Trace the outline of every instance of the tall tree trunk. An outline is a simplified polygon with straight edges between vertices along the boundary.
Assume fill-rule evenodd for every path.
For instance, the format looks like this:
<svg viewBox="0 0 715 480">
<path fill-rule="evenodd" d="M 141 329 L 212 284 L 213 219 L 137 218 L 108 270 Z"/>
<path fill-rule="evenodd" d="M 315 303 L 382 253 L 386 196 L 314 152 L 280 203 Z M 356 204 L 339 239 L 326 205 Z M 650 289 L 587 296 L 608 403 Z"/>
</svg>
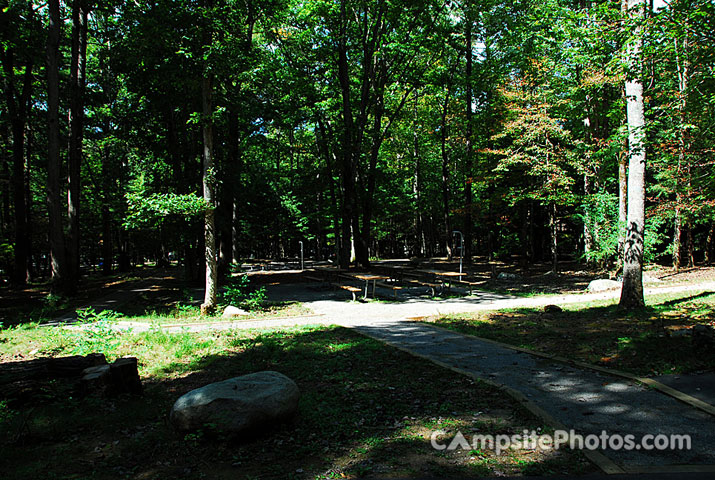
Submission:
<svg viewBox="0 0 715 480">
<path fill-rule="evenodd" d="M 472 148 L 473 124 L 472 118 L 473 114 L 472 69 L 473 58 L 472 31 L 472 21 L 471 8 L 468 3 L 465 7 L 465 56 L 466 60 L 465 87 L 466 124 L 465 139 L 465 162 L 464 173 L 465 177 L 464 194 L 465 210 L 463 230 L 464 244 L 463 261 L 468 264 L 471 263 L 472 253 L 472 190 L 473 156 Z"/>
<path fill-rule="evenodd" d="M 335 246 L 336 264 L 343 266 L 342 260 L 344 253 L 341 240 L 341 224 L 340 209 L 337 198 L 335 184 L 333 180 L 334 162 L 334 156 L 327 139 L 332 137 L 332 128 L 319 118 L 317 121 L 318 125 L 318 129 L 316 137 L 318 148 L 325 160 L 325 173 L 329 188 L 331 211 L 333 219 L 332 223 L 335 240 Z"/>
<path fill-rule="evenodd" d="M 5 89 L 6 104 L 10 119 L 12 135 L 12 174 L 11 179 L 14 210 L 15 237 L 14 242 L 14 266 L 11 278 L 14 283 L 25 284 L 29 278 L 29 233 L 25 192 L 25 134 L 27 113 L 31 94 L 33 65 L 29 62 L 25 64 L 22 86 L 22 90 L 17 92 L 14 80 L 15 58 L 14 51 L 10 48 L 3 50 L 2 60 L 4 73 L 6 77 Z"/>
<path fill-rule="evenodd" d="M 219 198 L 217 212 L 219 212 L 219 218 L 223 220 L 217 228 L 218 232 L 218 255 L 219 259 L 218 268 L 219 275 L 223 275 L 228 272 L 232 261 L 232 234 L 231 221 L 233 217 L 234 196 L 231 190 L 231 186 L 224 183 L 219 190 Z"/>
<path fill-rule="evenodd" d="M 239 235 L 239 207 L 236 192 L 241 188 L 242 182 L 242 174 L 243 168 L 239 145 L 239 128 L 237 114 L 232 111 L 229 115 L 228 142 L 228 149 L 229 161 L 233 166 L 232 185 L 230 188 L 230 194 L 227 199 L 230 210 L 229 214 L 230 222 L 230 263 L 239 264 L 239 253 L 238 249 Z"/>
<path fill-rule="evenodd" d="M 682 229 L 682 218 L 680 208 L 681 197 L 680 193 L 676 193 L 676 202 L 674 210 L 674 218 L 673 235 L 672 246 L 673 244 L 672 253 L 672 266 L 677 273 L 680 269 L 681 263 L 681 249 L 682 241 L 681 243 Z"/>
<path fill-rule="evenodd" d="M 450 218 L 449 185 L 449 160 L 446 147 L 447 139 L 447 122 L 448 108 L 451 89 L 451 77 L 446 86 L 444 101 L 442 111 L 440 128 L 441 152 L 442 165 L 441 166 L 441 187 L 443 215 L 443 220 L 445 231 L 445 245 L 448 260 L 452 260 L 453 255 L 452 246 L 452 232 Z"/>
<path fill-rule="evenodd" d="M 625 229 L 627 217 L 627 196 L 628 192 L 627 183 L 627 163 L 628 156 L 625 154 L 620 154 L 618 160 L 618 223 L 619 227 L 618 240 L 617 263 L 616 271 L 622 270 L 622 264 L 624 256 L 625 246 Z"/>
<path fill-rule="evenodd" d="M 678 149 L 678 157 L 675 178 L 675 187 L 676 198 L 675 202 L 673 248 L 673 267 L 677 271 L 681 268 L 683 222 L 682 208 L 684 204 L 683 194 L 681 186 L 682 182 L 683 169 L 686 163 L 686 155 L 688 148 L 686 140 L 686 124 L 687 94 L 689 75 L 689 66 L 687 56 L 688 44 L 686 35 L 679 44 L 678 37 L 674 41 L 674 46 L 678 83 L 678 112 L 679 116 Z M 688 254 L 688 264 L 692 260 Z M 691 231 L 688 227 L 688 236 Z M 688 187 L 688 195 L 690 190 Z"/>
<path fill-rule="evenodd" d="M 33 236 L 32 221 L 33 199 L 31 188 L 31 160 L 33 153 L 32 132 L 29 125 L 26 125 L 26 143 L 24 169 L 24 194 L 26 209 L 26 219 L 25 217 L 27 244 L 26 248 L 27 254 L 27 274 L 26 278 L 28 282 L 34 278 L 37 273 L 33 261 Z M 32 100 L 28 95 L 26 106 L 28 114 L 32 108 Z"/>
<path fill-rule="evenodd" d="M 203 197 L 207 205 L 205 216 L 204 234 L 205 252 L 205 292 L 204 301 L 201 306 L 201 314 L 208 315 L 215 311 L 217 303 L 217 281 L 218 274 L 217 263 L 215 229 L 215 196 L 216 176 L 213 153 L 213 126 L 212 115 L 213 107 L 212 103 L 213 89 L 211 74 L 206 73 L 202 79 L 202 102 L 203 124 L 202 130 L 203 140 Z"/>
<path fill-rule="evenodd" d="M 112 271 L 113 263 L 112 233 L 111 224 L 111 218 L 109 206 L 106 202 L 102 206 L 101 212 L 102 226 L 102 275 L 110 275 Z"/>
<path fill-rule="evenodd" d="M 557 211 L 557 207 L 555 203 L 556 202 L 552 202 L 549 209 L 549 221 L 551 241 L 550 246 L 552 261 L 552 270 L 555 274 L 558 269 L 558 240 L 557 236 L 558 232 Z"/>
<path fill-rule="evenodd" d="M 49 22 L 46 60 L 48 113 L 47 111 L 48 133 L 47 195 L 49 226 L 49 234 L 53 290 L 67 291 L 68 273 L 65 252 L 65 245 L 62 224 L 63 219 L 60 183 L 61 160 L 60 154 L 59 107 L 59 46 L 61 22 L 59 0 L 48 0 L 49 14 Z"/>
<path fill-rule="evenodd" d="M 239 210 L 237 198 L 234 195 L 232 206 L 231 231 L 231 244 L 232 242 L 231 252 L 232 264 L 240 264 L 239 245 L 239 232 L 238 228 L 239 224 Z"/>
<path fill-rule="evenodd" d="M 623 282 L 619 307 L 629 309 L 637 309 L 645 306 L 642 277 L 645 227 L 645 166 L 646 162 L 645 123 L 643 92 L 643 85 L 640 79 L 642 68 L 642 27 L 638 26 L 635 31 L 633 42 L 628 46 L 628 55 L 629 67 L 625 84 L 629 146 L 628 197 L 627 222 L 624 257 Z M 628 15 L 639 22 L 645 15 L 645 0 L 627 0 Z"/>
<path fill-rule="evenodd" d="M 112 160 L 110 147 L 106 144 L 100 149 L 101 158 L 102 176 L 101 174 L 102 194 L 101 221 L 102 223 L 102 246 L 101 250 L 102 262 L 102 275 L 108 275 L 112 274 L 114 257 L 113 256 L 113 239 L 112 218 L 110 209 L 110 205 L 112 194 L 113 179 L 111 165 Z M 112 127 L 110 120 L 107 118 L 104 123 L 103 130 L 106 135 L 110 134 Z M 100 71 L 104 71 L 104 64 L 100 62 Z"/>
<path fill-rule="evenodd" d="M 588 258 L 588 254 L 594 250 L 594 230 L 592 223 L 596 220 L 591 215 L 589 209 L 586 209 L 584 216 L 584 231 L 583 229 L 584 237 L 584 253 Z M 592 194 L 591 185 L 591 179 L 589 173 L 585 173 L 584 176 L 584 195 L 587 199 Z M 588 264 L 592 263 L 589 259 Z"/>
<path fill-rule="evenodd" d="M 81 171 L 83 134 L 84 102 L 84 92 L 86 68 L 86 52 L 88 8 L 84 0 L 73 0 L 72 7 L 72 36 L 70 78 L 70 105 L 68 117 L 69 130 L 68 147 L 68 193 L 67 197 L 68 211 L 69 234 L 66 247 L 70 288 L 74 291 L 79 280 L 80 258 L 80 229 L 79 225 L 80 215 Z"/>
<path fill-rule="evenodd" d="M 413 114 L 413 143 L 412 154 L 414 162 L 413 165 L 413 196 L 415 204 L 413 223 L 414 221 L 415 241 L 415 252 L 417 257 L 423 257 L 425 253 L 422 212 L 421 201 L 421 180 L 419 148 L 418 126 L 417 105 L 419 96 L 417 94 L 414 99 Z"/>
<path fill-rule="evenodd" d="M 1 188 L 0 198 L 2 198 L 2 205 L 0 211 L 0 231 L 4 236 L 9 229 L 10 215 L 10 188 Z M 12 156 L 10 153 L 7 157 L 3 156 L 2 163 L 2 175 L 0 178 L 0 182 L 10 184 L 10 178 L 11 178 L 9 165 L 12 160 Z M 6 123 L 0 122 L 1 133 L 6 138 L 10 138 L 9 127 Z"/>
<path fill-rule="evenodd" d="M 687 257 L 687 264 L 688 268 L 693 268 L 695 264 L 694 251 L 694 246 L 693 231 L 694 225 L 692 221 L 693 220 L 689 220 L 687 224 L 687 234 L 686 243 L 687 247 L 686 251 Z"/>
<path fill-rule="evenodd" d="M 340 4 L 340 37 L 338 45 L 338 78 L 341 91 L 343 124 L 342 141 L 340 158 L 341 162 L 342 191 L 343 195 L 342 210 L 342 239 L 343 247 L 340 264 L 341 268 L 348 268 L 355 239 L 360 237 L 360 228 L 358 220 L 356 190 L 355 180 L 358 151 L 361 142 L 354 138 L 357 129 L 354 123 L 350 95 L 350 84 L 349 67 L 347 55 L 347 24 L 348 20 L 345 0 Z"/>
</svg>

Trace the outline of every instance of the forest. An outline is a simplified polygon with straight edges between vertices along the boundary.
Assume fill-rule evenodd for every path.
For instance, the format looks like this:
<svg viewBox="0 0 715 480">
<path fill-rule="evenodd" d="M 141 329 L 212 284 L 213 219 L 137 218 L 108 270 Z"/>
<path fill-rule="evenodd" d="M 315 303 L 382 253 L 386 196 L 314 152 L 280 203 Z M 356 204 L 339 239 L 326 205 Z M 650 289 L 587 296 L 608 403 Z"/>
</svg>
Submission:
<svg viewBox="0 0 715 480">
<path fill-rule="evenodd" d="M 191 278 L 210 277 L 243 258 L 294 258 L 303 243 L 306 256 L 366 267 L 375 258 L 478 255 L 528 263 L 573 260 L 598 268 L 628 272 L 621 261 L 657 262 L 678 268 L 712 262 L 715 250 L 715 5 L 711 0 L 627 1 L 547 0 L 175 0 L 132 1 L 50 0 L 43 2 L 2 0 L 0 14 L 1 77 L 0 131 L 0 276 L 16 284 L 51 278 L 56 290 L 72 294 L 83 272 L 125 270 L 149 260 L 161 266 L 178 260 Z"/>
</svg>

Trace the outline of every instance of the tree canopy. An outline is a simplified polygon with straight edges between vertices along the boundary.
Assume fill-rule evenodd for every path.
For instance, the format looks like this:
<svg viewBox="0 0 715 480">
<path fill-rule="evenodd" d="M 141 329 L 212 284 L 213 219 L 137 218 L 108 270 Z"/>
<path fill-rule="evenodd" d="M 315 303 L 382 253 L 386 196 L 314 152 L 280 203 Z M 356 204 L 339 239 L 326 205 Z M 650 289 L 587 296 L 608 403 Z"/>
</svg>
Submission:
<svg viewBox="0 0 715 480">
<path fill-rule="evenodd" d="M 51 274 L 58 289 L 72 292 L 84 268 L 125 269 L 149 259 L 162 264 L 178 257 L 192 278 L 201 279 L 206 264 L 216 260 L 219 270 L 246 257 L 284 257 L 297 254 L 301 240 L 310 256 L 365 266 L 380 257 L 452 255 L 455 229 L 464 232 L 467 260 L 473 255 L 553 262 L 565 257 L 605 268 L 628 264 L 633 231 L 642 237 L 638 261 L 670 262 L 676 267 L 712 261 L 715 250 L 715 8 L 709 0 L 672 0 L 648 9 L 643 2 L 632 2 L 640 15 L 614 1 L 452 0 L 443 1 L 331 0 L 196 0 L 137 2 L 70 0 L 44 3 L 4 0 L 0 2 L 1 96 L 0 106 L 0 273 L 16 283 Z M 633 154 L 643 154 L 643 221 L 627 233 L 628 175 L 634 178 Z M 636 84 L 642 89 L 642 126 L 635 127 L 626 112 Z"/>
</svg>

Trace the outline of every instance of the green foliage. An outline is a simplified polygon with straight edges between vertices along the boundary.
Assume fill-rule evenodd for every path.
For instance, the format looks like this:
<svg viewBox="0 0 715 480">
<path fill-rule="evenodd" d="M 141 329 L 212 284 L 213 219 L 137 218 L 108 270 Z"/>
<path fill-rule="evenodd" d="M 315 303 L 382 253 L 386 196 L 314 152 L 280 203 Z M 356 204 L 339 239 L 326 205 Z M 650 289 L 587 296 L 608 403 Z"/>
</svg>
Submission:
<svg viewBox="0 0 715 480">
<path fill-rule="evenodd" d="M 110 310 L 102 310 L 97 312 L 91 307 L 75 311 L 80 324 L 92 324 L 102 322 L 111 322 L 115 321 L 120 317 L 120 313 Z"/>
<path fill-rule="evenodd" d="M 112 327 L 119 315 L 118 313 L 110 310 L 104 310 L 97 312 L 91 308 L 77 311 L 78 321 L 78 329 L 69 334 L 72 340 L 70 353 L 77 355 L 86 355 L 90 353 L 102 353 L 109 359 L 117 356 L 117 350 L 121 343 L 121 332 Z"/>
<path fill-rule="evenodd" d="M 9 423 L 18 415 L 17 411 L 11 408 L 6 400 L 0 400 L 0 425 Z"/>
<path fill-rule="evenodd" d="M 625 226 L 618 223 L 618 199 L 616 195 L 606 192 L 601 192 L 587 197 L 583 206 L 584 214 L 580 216 L 586 227 L 592 233 L 594 242 L 592 250 L 584 253 L 584 257 L 587 262 L 597 264 L 602 267 L 616 260 L 618 253 L 618 244 L 619 236 L 623 233 Z"/>
<path fill-rule="evenodd" d="M 54 293 L 49 293 L 44 299 L 44 303 L 48 308 L 53 309 L 58 308 L 62 308 L 68 304 L 69 299 L 63 295 Z"/>
<path fill-rule="evenodd" d="M 643 255 L 645 264 L 655 262 L 659 255 L 663 253 L 660 247 L 668 238 L 664 228 L 667 222 L 664 218 L 653 216 L 646 220 L 644 240 L 644 253 Z"/>
<path fill-rule="evenodd" d="M 220 296 L 220 301 L 224 306 L 231 305 L 240 307 L 250 311 L 259 309 L 264 305 L 266 297 L 266 291 L 265 287 L 254 288 L 249 285 L 250 281 L 248 275 L 242 274 L 231 277 L 228 283 L 223 289 Z"/>
<path fill-rule="evenodd" d="M 157 224 L 165 220 L 167 216 L 177 216 L 182 217 L 187 221 L 199 217 L 205 213 L 210 207 L 203 198 L 193 194 L 180 195 L 171 193 L 163 194 L 153 194 L 146 197 L 133 193 L 126 193 L 126 198 L 128 206 L 128 211 L 124 223 L 125 228 L 138 228 Z"/>
<path fill-rule="evenodd" d="M 14 249 L 12 245 L 8 243 L 0 243 L 0 271 L 4 272 L 8 272 L 10 269 L 13 261 L 14 255 Z"/>
</svg>

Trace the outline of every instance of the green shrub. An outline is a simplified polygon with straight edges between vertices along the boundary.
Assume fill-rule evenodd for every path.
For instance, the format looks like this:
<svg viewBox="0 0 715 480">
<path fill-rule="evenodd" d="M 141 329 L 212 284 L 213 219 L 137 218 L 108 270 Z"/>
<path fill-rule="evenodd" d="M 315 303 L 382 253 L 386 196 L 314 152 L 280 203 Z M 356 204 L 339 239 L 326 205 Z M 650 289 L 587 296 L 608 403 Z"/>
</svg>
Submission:
<svg viewBox="0 0 715 480">
<path fill-rule="evenodd" d="M 250 287 L 250 280 L 246 274 L 242 274 L 231 278 L 226 286 L 220 296 L 220 300 L 223 305 L 231 305 L 238 306 L 247 310 L 257 310 L 261 308 L 265 302 L 266 296 L 265 287 L 255 288 Z"/>
</svg>

